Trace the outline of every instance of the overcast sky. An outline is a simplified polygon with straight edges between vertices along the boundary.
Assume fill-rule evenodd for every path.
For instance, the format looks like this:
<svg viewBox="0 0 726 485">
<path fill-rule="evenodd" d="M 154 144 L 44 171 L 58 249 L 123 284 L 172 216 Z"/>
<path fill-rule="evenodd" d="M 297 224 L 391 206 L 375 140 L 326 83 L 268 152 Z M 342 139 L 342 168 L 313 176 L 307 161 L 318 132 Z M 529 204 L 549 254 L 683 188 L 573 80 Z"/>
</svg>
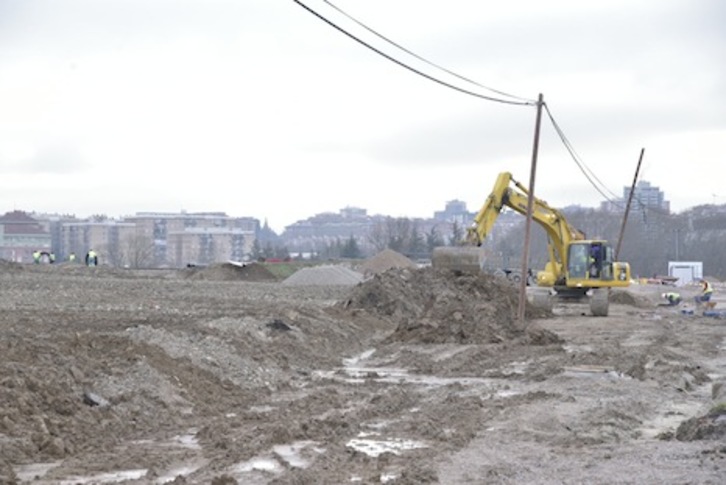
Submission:
<svg viewBox="0 0 726 485">
<path fill-rule="evenodd" d="M 499 171 L 509 171 L 526 185 L 529 178 L 536 108 L 490 101 L 443 86 L 403 68 L 345 36 L 290 0 L 0 0 L 0 213 L 12 210 L 122 216 L 141 211 L 218 211 L 265 220 L 278 232 L 297 220 L 351 206 L 390 216 L 429 217 L 452 199 L 464 200 L 473 212 L 484 202 Z M 726 203 L 726 100 L 726 3 L 718 0 L 656 0 L 592 2 L 577 0 L 486 0 L 331 0 L 332 4 L 370 28 L 438 66 L 509 95 L 535 100 L 539 93 L 581 159 L 614 197 L 632 182 L 641 148 L 646 149 L 640 178 L 660 187 L 676 212 L 699 204 Z M 595 207 L 605 199 L 576 166 L 545 113 L 543 117 L 535 194 L 556 207 L 578 204 Z M 485 96 L 517 101 L 448 74 L 390 45 L 321 0 L 300 0 L 320 14 L 394 58 L 437 79 Z"/>
</svg>

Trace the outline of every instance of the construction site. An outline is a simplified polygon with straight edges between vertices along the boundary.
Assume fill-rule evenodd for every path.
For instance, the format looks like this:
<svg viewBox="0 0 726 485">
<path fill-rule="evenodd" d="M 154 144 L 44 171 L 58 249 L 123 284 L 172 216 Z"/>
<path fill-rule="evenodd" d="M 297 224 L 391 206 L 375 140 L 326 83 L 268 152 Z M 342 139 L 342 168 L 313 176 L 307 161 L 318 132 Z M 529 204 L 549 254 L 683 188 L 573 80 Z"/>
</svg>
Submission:
<svg viewBox="0 0 726 485">
<path fill-rule="evenodd" d="M 676 308 L 661 305 L 662 285 L 640 284 L 610 289 L 608 316 L 592 317 L 586 305 L 554 305 L 550 310 L 526 303 L 524 322 L 517 318 L 518 288 L 505 278 L 421 267 L 389 249 L 357 265 L 333 264 L 302 268 L 283 279 L 259 263 L 165 270 L 129 270 L 100 267 L 0 263 L 0 367 L 0 483 L 69 484 L 132 483 L 268 484 L 663 483 L 720 484 L 726 478 L 726 320 L 697 311 L 691 303 L 699 288 L 680 287 L 685 302 Z M 714 302 L 723 297 L 722 284 L 714 281 Z"/>
</svg>

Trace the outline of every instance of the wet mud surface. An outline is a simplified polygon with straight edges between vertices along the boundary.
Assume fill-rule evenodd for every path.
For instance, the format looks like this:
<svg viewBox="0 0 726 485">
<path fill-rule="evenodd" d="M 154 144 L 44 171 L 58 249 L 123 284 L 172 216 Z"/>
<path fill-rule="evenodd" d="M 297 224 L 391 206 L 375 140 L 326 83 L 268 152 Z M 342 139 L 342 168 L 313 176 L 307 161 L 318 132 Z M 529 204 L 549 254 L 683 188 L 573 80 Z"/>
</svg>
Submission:
<svg viewBox="0 0 726 485">
<path fill-rule="evenodd" d="M 575 306 L 555 307 L 553 315 L 528 306 L 526 326 L 516 321 L 517 290 L 492 276 L 470 277 L 411 268 L 386 271 L 356 285 L 287 285 L 265 280 L 174 271 L 140 272 L 79 268 L 19 266 L 0 263 L 0 483 L 72 484 L 86 483 L 334 484 L 347 483 L 724 483 L 726 471 L 726 320 L 658 306 L 660 287 L 638 286 L 611 295 L 610 317 L 593 317 Z"/>
</svg>

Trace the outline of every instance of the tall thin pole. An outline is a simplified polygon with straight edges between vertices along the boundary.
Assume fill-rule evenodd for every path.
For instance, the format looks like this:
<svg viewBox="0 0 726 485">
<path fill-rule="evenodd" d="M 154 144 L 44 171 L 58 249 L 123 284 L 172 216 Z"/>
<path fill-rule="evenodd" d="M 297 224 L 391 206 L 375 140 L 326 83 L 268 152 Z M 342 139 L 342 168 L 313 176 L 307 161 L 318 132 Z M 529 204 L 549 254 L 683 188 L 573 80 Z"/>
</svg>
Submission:
<svg viewBox="0 0 726 485">
<path fill-rule="evenodd" d="M 526 288 L 528 277 L 528 259 L 530 240 L 530 236 L 534 198 L 535 178 L 539 144 L 541 120 L 543 101 L 543 95 L 540 93 L 538 97 L 532 156 L 528 194 L 526 224 L 525 225 L 525 236 L 522 260 L 520 286 L 518 308 L 518 321 L 523 329 L 525 325 Z"/>
<path fill-rule="evenodd" d="M 615 260 L 617 261 L 619 255 L 628 217 L 632 199 L 634 194 L 635 188 L 644 154 L 644 148 L 642 148 L 640 154 L 634 178 L 632 183 L 630 192 L 627 203 L 616 248 L 615 253 Z"/>
</svg>

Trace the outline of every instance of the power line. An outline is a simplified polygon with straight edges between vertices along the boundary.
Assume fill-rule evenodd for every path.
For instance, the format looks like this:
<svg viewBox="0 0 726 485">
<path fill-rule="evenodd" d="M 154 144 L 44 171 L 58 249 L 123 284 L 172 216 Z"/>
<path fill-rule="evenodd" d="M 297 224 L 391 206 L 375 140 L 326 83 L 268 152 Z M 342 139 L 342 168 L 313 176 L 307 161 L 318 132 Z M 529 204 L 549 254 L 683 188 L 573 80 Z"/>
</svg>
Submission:
<svg viewBox="0 0 726 485">
<path fill-rule="evenodd" d="M 457 78 L 493 92 L 500 95 L 509 97 L 523 101 L 528 101 L 534 104 L 536 101 L 507 93 L 481 84 L 473 80 L 458 74 L 450 70 L 430 61 L 399 44 L 366 25 L 338 7 L 328 0 L 323 0 L 323 2 L 366 30 L 417 59 L 425 63 Z"/>
<path fill-rule="evenodd" d="M 546 103 L 544 104 L 545 109 L 555 130 L 573 159 L 592 186 L 609 202 L 620 209 L 624 210 L 625 208 L 620 200 L 614 200 L 607 196 L 598 186 L 595 181 L 605 190 L 611 194 L 615 199 L 621 199 L 618 195 L 609 190 L 605 185 L 585 163 L 583 162 L 566 136 L 555 120 Z M 647 211 L 652 211 L 658 214 L 667 215 L 667 212 L 661 209 L 645 203 L 637 194 L 632 193 L 638 203 L 645 219 L 647 215 Z M 635 187 L 630 189 L 634 191 Z"/>
<path fill-rule="evenodd" d="M 349 32 L 299 0 L 292 0 L 313 15 L 348 37 L 392 62 L 418 75 L 449 88 L 485 100 L 506 104 L 524 106 L 535 106 L 537 102 L 488 87 L 445 68 L 420 56 L 364 24 L 341 9 L 328 0 L 321 0 L 326 4 L 358 25 L 383 40 L 421 61 L 446 73 L 460 79 L 497 94 L 519 100 L 513 101 L 480 94 L 451 84 L 419 70 L 399 60 L 375 47 Z M 590 184 L 609 202 L 623 210 L 622 203 L 614 199 L 619 199 L 619 196 L 612 192 L 581 159 L 564 133 L 555 120 L 547 104 L 542 103 L 556 132 L 572 158 Z M 659 213 L 664 212 L 645 205 L 639 197 L 635 197 L 643 211 L 652 210 Z M 609 192 L 612 198 L 602 190 Z"/>
<path fill-rule="evenodd" d="M 614 197 L 618 197 L 605 187 L 605 186 L 589 168 L 582 162 L 562 130 L 554 119 L 554 118 L 546 103 L 545 103 L 544 107 L 551 122 L 556 132 L 578 167 L 593 187 L 608 201 L 617 205 L 619 205 L 607 195 L 603 191 L 597 184 L 598 183 Z"/>
<path fill-rule="evenodd" d="M 364 46 L 398 65 L 425 78 L 449 88 L 478 98 L 510 105 L 529 106 L 536 105 L 536 102 L 530 101 L 514 101 L 492 97 L 471 91 L 446 82 L 410 66 L 362 40 L 336 24 L 306 5 L 299 0 L 292 0 L 296 3 L 315 16 L 340 32 Z"/>
</svg>

